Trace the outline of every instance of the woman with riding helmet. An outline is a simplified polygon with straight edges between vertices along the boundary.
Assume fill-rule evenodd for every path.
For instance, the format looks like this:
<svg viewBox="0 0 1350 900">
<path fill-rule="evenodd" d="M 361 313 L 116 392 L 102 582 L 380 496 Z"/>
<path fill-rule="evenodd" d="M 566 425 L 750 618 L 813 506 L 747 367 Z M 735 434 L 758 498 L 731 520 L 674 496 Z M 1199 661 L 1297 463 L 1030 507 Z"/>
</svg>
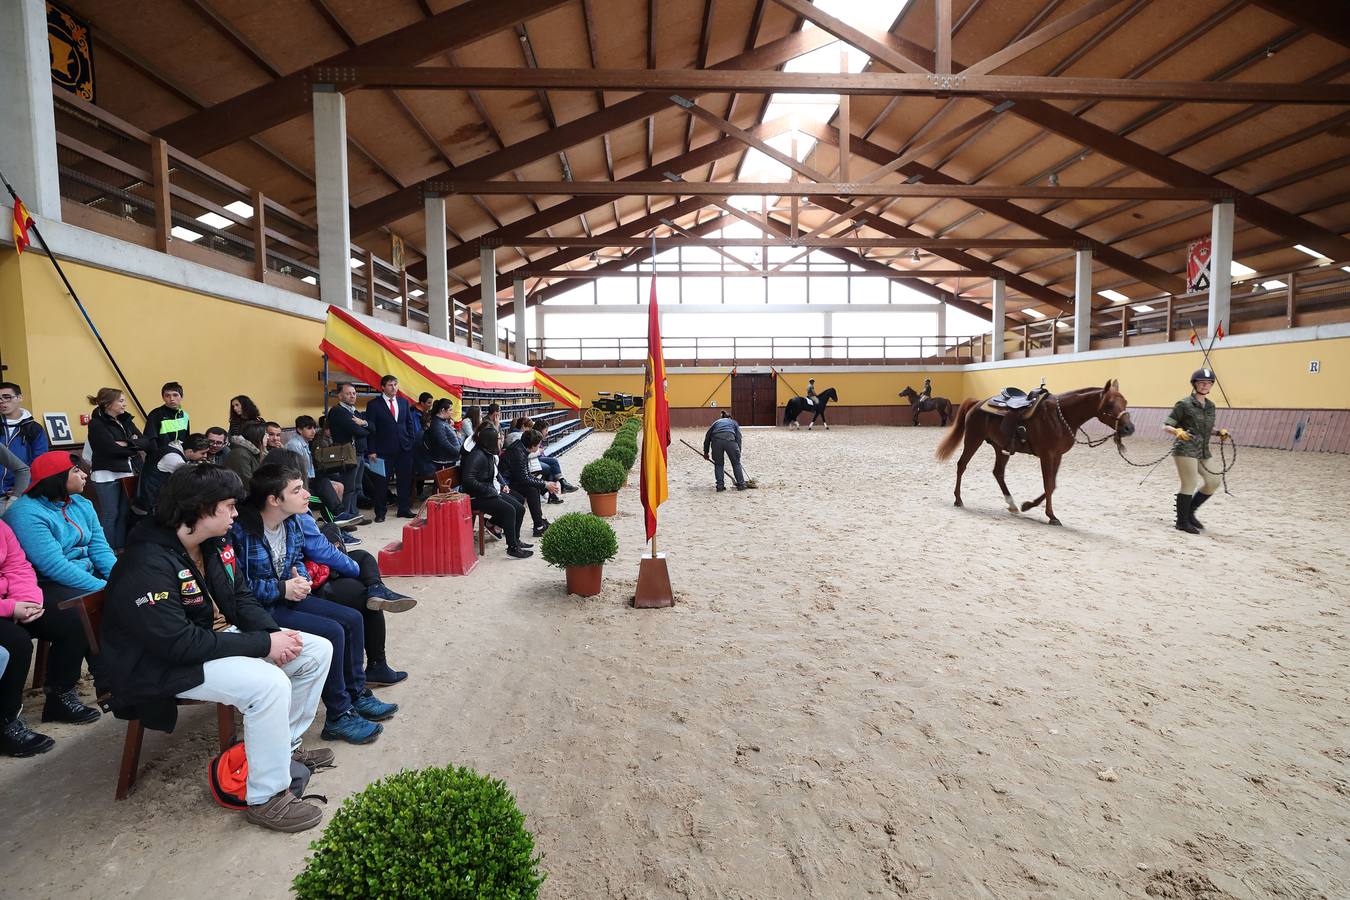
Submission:
<svg viewBox="0 0 1350 900">
<path fill-rule="evenodd" d="M 1204 527 L 1195 517 L 1195 511 L 1217 491 L 1221 482 L 1220 473 L 1208 464 L 1212 457 L 1209 444 L 1212 435 L 1226 441 L 1230 436 L 1226 429 L 1215 429 L 1216 405 L 1207 397 L 1216 382 L 1213 370 L 1205 366 L 1191 375 L 1192 394 L 1176 402 L 1162 428 L 1175 438 L 1172 454 L 1180 480 L 1180 490 L 1176 495 L 1176 529 L 1197 535 Z"/>
</svg>

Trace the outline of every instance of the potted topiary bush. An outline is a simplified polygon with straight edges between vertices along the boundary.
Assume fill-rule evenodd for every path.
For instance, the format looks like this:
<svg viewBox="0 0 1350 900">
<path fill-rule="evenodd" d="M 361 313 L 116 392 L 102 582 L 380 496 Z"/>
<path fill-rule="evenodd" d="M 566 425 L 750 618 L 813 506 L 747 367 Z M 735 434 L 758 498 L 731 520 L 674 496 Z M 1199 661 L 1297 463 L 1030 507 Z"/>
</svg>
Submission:
<svg viewBox="0 0 1350 900">
<path fill-rule="evenodd" d="M 591 462 L 582 469 L 579 478 L 582 487 L 588 494 L 592 512 L 599 516 L 614 516 L 617 508 L 617 492 L 623 483 L 626 473 L 623 467 L 612 459 L 602 458 Z"/>
<path fill-rule="evenodd" d="M 614 529 L 601 518 L 591 514 L 578 512 L 566 514 L 554 520 L 540 539 L 541 554 L 548 563 L 565 569 L 567 593 L 587 597 L 600 593 L 603 573 L 603 565 L 617 554 L 618 547 Z"/>
<path fill-rule="evenodd" d="M 618 463 L 624 469 L 625 473 L 633 467 L 637 455 L 636 448 L 630 445 L 622 444 L 615 444 L 602 453 L 603 458 L 610 459 Z"/>
<path fill-rule="evenodd" d="M 502 781 L 480 775 L 469 768 L 444 767 L 402 771 L 373 783 L 346 800 L 327 825 L 321 838 L 309 846 L 313 854 L 291 885 L 298 898 L 398 897 L 503 898 L 534 900 L 546 876 L 539 869 L 534 842 L 512 795 Z"/>
</svg>

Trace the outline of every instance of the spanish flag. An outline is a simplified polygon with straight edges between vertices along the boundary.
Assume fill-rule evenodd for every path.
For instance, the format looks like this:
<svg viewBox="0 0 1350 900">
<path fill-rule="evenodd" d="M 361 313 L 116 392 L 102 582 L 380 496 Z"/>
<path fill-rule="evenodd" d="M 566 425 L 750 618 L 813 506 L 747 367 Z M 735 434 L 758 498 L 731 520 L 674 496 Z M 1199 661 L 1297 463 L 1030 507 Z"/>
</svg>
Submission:
<svg viewBox="0 0 1350 900">
<path fill-rule="evenodd" d="M 648 351 L 644 397 L 641 491 L 645 518 L 647 540 L 651 540 L 656 533 L 656 509 L 668 499 L 667 462 L 670 439 L 669 412 L 656 289 L 656 281 L 653 273 L 649 309 Z"/>
<path fill-rule="evenodd" d="M 12 225 L 13 237 L 17 253 L 21 253 L 29 247 L 30 241 L 28 231 L 33 222 L 31 215 L 21 200 L 16 197 L 13 212 L 13 221 Z"/>
</svg>

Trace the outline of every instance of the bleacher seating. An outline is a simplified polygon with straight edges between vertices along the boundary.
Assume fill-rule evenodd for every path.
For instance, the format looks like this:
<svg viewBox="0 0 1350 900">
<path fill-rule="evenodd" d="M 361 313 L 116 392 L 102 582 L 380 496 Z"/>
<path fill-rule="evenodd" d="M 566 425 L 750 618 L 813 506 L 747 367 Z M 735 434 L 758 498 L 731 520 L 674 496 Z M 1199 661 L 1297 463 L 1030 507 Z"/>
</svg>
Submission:
<svg viewBox="0 0 1350 900">
<path fill-rule="evenodd" d="M 472 405 L 484 407 L 496 401 L 501 408 L 503 423 L 508 424 L 515 418 L 524 415 L 547 426 L 546 438 L 542 452 L 548 456 L 558 456 L 573 448 L 589 435 L 593 429 L 581 426 L 581 421 L 572 409 L 555 407 L 553 401 L 541 399 L 536 391 L 526 389 L 501 391 L 472 388 L 465 388 L 461 401 L 465 406 Z"/>
</svg>

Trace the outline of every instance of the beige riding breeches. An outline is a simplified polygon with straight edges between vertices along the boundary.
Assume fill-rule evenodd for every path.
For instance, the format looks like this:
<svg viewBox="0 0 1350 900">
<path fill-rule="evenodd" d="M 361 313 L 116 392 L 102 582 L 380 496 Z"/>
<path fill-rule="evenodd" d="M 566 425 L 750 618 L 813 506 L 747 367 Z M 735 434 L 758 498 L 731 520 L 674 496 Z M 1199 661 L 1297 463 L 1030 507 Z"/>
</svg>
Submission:
<svg viewBox="0 0 1350 900">
<path fill-rule="evenodd" d="M 1213 460 L 1203 460 L 1186 456 L 1173 456 L 1180 479 L 1180 492 L 1188 494 L 1200 493 L 1211 495 L 1217 491 L 1221 483 L 1221 479 Z"/>
</svg>

